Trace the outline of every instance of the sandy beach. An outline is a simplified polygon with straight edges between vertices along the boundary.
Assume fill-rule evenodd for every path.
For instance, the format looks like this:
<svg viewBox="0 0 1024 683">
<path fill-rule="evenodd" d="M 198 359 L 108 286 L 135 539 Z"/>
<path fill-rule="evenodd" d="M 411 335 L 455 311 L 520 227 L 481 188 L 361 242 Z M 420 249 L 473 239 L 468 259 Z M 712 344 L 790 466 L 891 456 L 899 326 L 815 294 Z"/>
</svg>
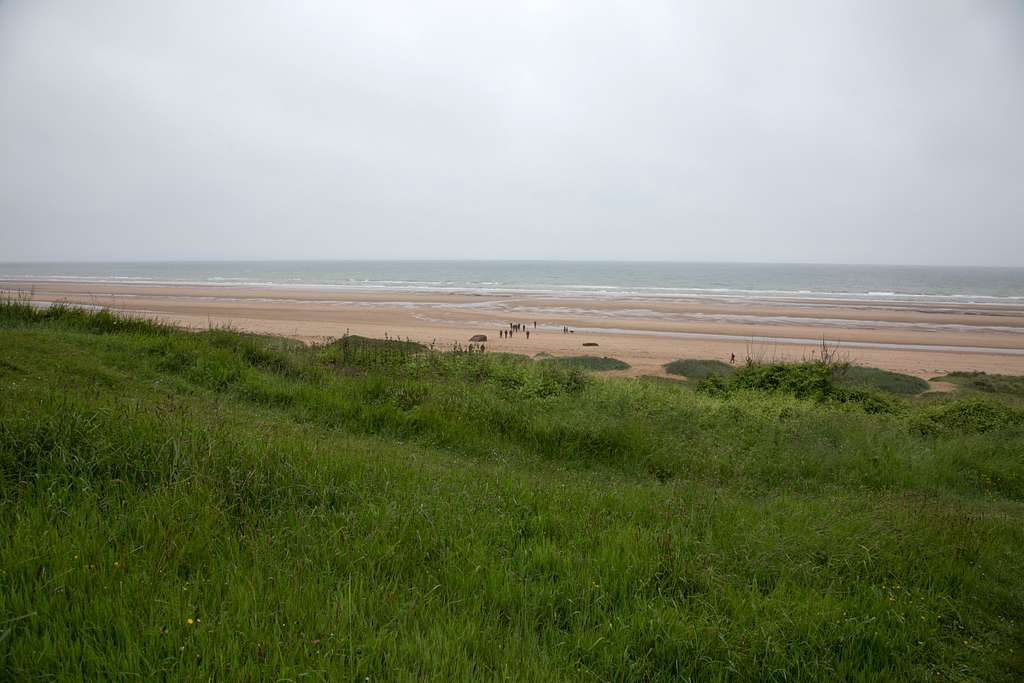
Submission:
<svg viewBox="0 0 1024 683">
<path fill-rule="evenodd" d="M 66 302 L 140 314 L 191 328 L 222 326 L 319 342 L 351 333 L 374 337 L 393 336 L 434 344 L 438 349 L 465 342 L 474 334 L 487 334 L 489 350 L 533 355 L 542 352 L 558 355 L 607 355 L 627 361 L 633 368 L 624 374 L 663 375 L 662 364 L 680 358 L 744 359 L 748 356 L 761 360 L 814 358 L 822 338 L 839 347 L 839 355 L 849 361 L 929 378 L 952 371 L 980 370 L 995 373 L 1024 374 L 1024 306 L 784 298 L 761 300 L 703 297 L 662 299 L 540 296 L 527 293 L 491 294 L 396 291 L 339 290 L 311 287 L 264 287 L 25 280 L 0 280 L 0 290 L 29 293 L 37 303 Z M 531 333 L 504 339 L 498 334 L 512 322 L 525 323 Z"/>
</svg>

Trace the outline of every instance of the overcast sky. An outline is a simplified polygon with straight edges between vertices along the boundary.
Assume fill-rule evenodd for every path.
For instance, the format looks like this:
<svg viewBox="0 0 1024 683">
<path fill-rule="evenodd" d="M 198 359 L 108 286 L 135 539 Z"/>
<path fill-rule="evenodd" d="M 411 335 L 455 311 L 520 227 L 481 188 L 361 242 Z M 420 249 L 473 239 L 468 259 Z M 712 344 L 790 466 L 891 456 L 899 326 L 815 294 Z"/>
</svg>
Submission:
<svg viewBox="0 0 1024 683">
<path fill-rule="evenodd" d="M 50 260 L 329 258 L 544 258 L 1024 265 L 1024 3 L 1017 0 L 871 0 L 786 2 L 483 2 L 297 1 L 0 0 L 0 260 Z"/>
</svg>

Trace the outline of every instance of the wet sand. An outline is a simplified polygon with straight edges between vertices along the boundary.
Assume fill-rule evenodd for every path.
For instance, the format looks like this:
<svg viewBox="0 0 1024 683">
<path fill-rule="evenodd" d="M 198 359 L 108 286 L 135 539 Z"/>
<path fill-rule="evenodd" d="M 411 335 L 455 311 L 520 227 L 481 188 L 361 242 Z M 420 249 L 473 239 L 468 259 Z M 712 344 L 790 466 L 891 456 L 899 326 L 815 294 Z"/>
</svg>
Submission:
<svg viewBox="0 0 1024 683">
<path fill-rule="evenodd" d="M 1024 375 L 1024 306 L 782 298 L 767 300 L 733 299 L 725 297 L 647 298 L 550 297 L 527 294 L 491 294 L 353 290 L 306 287 L 257 287 L 0 280 L 0 290 L 30 292 L 34 301 L 84 304 L 137 313 L 193 328 L 229 325 L 240 330 L 283 335 L 314 343 L 349 333 L 374 337 L 395 336 L 447 347 L 457 342 L 464 344 L 472 334 L 486 334 L 488 350 L 530 354 L 544 352 L 556 355 L 611 355 L 634 366 L 627 374 L 663 374 L 662 364 L 678 358 L 746 359 L 747 355 L 759 360 L 816 358 L 823 336 L 846 360 L 929 378 L 960 369 Z M 506 340 L 498 335 L 511 322 L 528 323 L 530 340 L 521 332 Z M 563 334 L 562 325 L 570 326 L 576 333 Z M 582 347 L 583 342 L 596 342 L 598 347 Z"/>
</svg>

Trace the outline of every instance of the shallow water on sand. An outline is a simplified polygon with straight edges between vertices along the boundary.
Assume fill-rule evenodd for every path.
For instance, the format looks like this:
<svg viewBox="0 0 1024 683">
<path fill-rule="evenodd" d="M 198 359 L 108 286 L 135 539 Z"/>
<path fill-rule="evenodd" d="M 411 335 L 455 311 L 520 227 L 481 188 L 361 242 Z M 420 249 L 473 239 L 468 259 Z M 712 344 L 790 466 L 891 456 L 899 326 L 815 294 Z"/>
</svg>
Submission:
<svg viewBox="0 0 1024 683">
<path fill-rule="evenodd" d="M 156 284 L 161 283 L 397 291 L 515 293 L 578 298 L 641 298 L 646 300 L 700 298 L 763 300 L 793 299 L 867 303 L 904 302 L 1024 306 L 1024 268 L 1000 268 L 794 264 L 743 264 L 519 261 L 305 261 L 235 262 L 85 263 L 0 263 L 0 278 Z"/>
</svg>

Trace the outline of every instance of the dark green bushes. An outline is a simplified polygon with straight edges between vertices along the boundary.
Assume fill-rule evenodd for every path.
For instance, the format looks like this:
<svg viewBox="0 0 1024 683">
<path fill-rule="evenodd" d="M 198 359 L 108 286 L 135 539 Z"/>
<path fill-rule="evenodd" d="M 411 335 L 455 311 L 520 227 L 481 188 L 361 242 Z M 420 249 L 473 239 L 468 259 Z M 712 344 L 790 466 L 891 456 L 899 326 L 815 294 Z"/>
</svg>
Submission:
<svg viewBox="0 0 1024 683">
<path fill-rule="evenodd" d="M 774 363 L 769 364 L 751 364 L 740 368 L 726 378 L 711 373 L 697 384 L 697 391 L 711 395 L 723 396 L 741 390 L 752 390 L 790 395 L 800 399 L 821 403 L 844 404 L 856 406 L 870 413 L 898 413 L 901 407 L 895 401 L 867 388 L 841 386 L 836 381 L 836 368 L 823 363 L 810 363 L 792 364 Z"/>
<path fill-rule="evenodd" d="M 544 398 L 565 394 L 575 394 L 581 391 L 586 384 L 586 377 L 580 368 L 573 366 L 564 367 L 545 363 L 538 364 L 528 361 L 500 361 L 488 363 L 484 378 L 495 385 L 505 395 L 521 399 Z"/>
<path fill-rule="evenodd" d="M 735 371 L 735 367 L 721 361 L 715 360 L 681 359 L 670 362 L 663 367 L 668 374 L 683 376 L 691 380 L 702 380 L 710 375 L 729 376 Z"/>
<path fill-rule="evenodd" d="M 692 380 L 702 380 L 714 374 L 725 379 L 738 372 L 734 385 L 740 387 L 788 393 L 803 398 L 828 398 L 849 401 L 851 396 L 859 396 L 857 391 L 847 395 L 836 389 L 842 387 L 853 390 L 866 389 L 902 395 L 915 395 L 928 389 L 928 382 L 916 377 L 874 368 L 843 364 L 805 363 L 791 364 L 775 363 L 767 364 L 755 363 L 738 369 L 721 361 L 688 359 L 674 361 L 665 366 L 666 372 L 687 377 Z"/>
<path fill-rule="evenodd" d="M 1000 403 L 976 399 L 963 399 L 939 403 L 925 407 L 911 417 L 911 426 L 914 431 L 925 435 L 976 434 L 1000 429 L 1024 427 L 1024 411 Z"/>
<path fill-rule="evenodd" d="M 875 368 L 851 365 L 839 365 L 834 372 L 834 379 L 838 384 L 855 388 L 864 387 L 901 395 L 915 395 L 926 391 L 929 387 L 928 382 L 918 377 Z"/>
<path fill-rule="evenodd" d="M 540 360 L 545 364 L 569 368 L 577 368 L 590 371 L 601 371 L 624 370 L 631 368 L 629 364 L 621 360 L 609 357 L 585 356 L 553 357 L 548 356 Z"/>
<path fill-rule="evenodd" d="M 912 408 L 861 384 L 855 380 L 866 378 L 876 386 L 885 386 L 898 393 L 913 393 L 925 382 L 916 378 L 860 367 L 851 375 L 851 368 L 820 363 L 778 364 L 751 364 L 738 369 L 727 378 L 711 373 L 697 385 L 697 391 L 711 396 L 724 397 L 742 390 L 784 394 L 803 400 L 826 404 L 855 406 L 871 414 L 906 415 L 911 431 L 923 435 L 972 434 L 1021 426 L 1024 422 L 1024 410 L 989 400 L 970 399 L 939 402 Z"/>
<path fill-rule="evenodd" d="M 993 374 L 982 372 L 954 372 L 936 379 L 950 382 L 967 389 L 992 394 L 999 394 L 1024 398 L 1024 376 L 1016 376 Z"/>
</svg>

